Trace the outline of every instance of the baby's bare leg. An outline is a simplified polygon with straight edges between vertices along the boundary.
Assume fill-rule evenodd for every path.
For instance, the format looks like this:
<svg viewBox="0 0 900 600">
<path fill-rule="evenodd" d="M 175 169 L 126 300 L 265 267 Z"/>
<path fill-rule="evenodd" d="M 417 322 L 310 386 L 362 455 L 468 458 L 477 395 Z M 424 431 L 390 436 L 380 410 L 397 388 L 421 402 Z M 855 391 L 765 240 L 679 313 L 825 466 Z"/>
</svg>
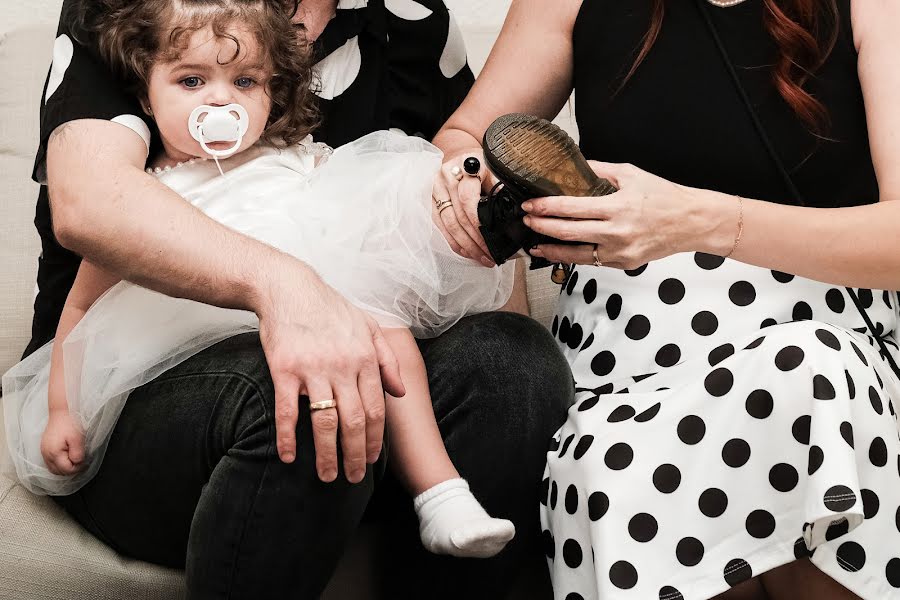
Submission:
<svg viewBox="0 0 900 600">
<path fill-rule="evenodd" d="M 414 506 L 420 521 L 420 536 L 425 547 L 434 553 L 471 557 L 489 557 L 499 552 L 514 535 L 514 526 L 507 520 L 490 518 L 475 498 L 453 465 L 446 451 L 432 410 L 425 367 L 415 342 L 408 330 L 391 329 L 383 331 L 399 362 L 400 370 L 407 393 L 403 398 L 388 397 L 386 404 L 386 421 L 390 436 L 391 464 L 396 465 L 397 475 L 415 497 Z"/>
</svg>

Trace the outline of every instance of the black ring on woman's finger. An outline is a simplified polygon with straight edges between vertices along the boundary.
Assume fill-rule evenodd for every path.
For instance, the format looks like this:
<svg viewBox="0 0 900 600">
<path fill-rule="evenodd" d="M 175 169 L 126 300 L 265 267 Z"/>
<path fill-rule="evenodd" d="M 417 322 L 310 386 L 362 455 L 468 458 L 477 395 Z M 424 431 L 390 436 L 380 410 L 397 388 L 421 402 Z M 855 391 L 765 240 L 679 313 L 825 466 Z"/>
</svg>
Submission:
<svg viewBox="0 0 900 600">
<path fill-rule="evenodd" d="M 478 158 L 473 156 L 468 156 L 463 162 L 463 168 L 466 173 L 471 176 L 477 176 L 481 169 L 481 164 Z"/>
</svg>

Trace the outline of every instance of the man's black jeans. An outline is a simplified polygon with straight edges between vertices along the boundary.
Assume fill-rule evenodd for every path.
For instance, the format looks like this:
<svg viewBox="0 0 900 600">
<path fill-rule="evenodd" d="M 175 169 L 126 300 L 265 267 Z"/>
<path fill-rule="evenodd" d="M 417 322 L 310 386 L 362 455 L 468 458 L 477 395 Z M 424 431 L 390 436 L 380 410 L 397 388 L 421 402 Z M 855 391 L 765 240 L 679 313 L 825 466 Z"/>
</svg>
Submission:
<svg viewBox="0 0 900 600">
<path fill-rule="evenodd" d="M 296 462 L 281 464 L 275 448 L 273 387 L 258 336 L 245 333 L 222 342 L 189 359 L 131 394 L 113 433 L 100 473 L 76 495 L 57 499 L 87 530 L 122 554 L 163 565 L 186 568 L 189 596 L 193 599 L 315 599 L 320 594 L 365 511 L 385 464 L 384 456 L 358 485 L 318 481 L 307 405 L 300 401 Z M 378 509 L 391 528 L 391 556 L 384 556 L 383 580 L 394 590 L 389 597 L 501 597 L 527 556 L 540 556 L 538 505 L 539 487 L 549 438 L 562 422 L 574 391 L 569 368 L 548 332 L 532 320 L 509 313 L 490 313 L 466 318 L 438 339 L 421 342 L 436 415 L 451 459 L 491 515 L 512 519 L 518 531 L 515 539 L 498 557 L 486 560 L 466 560 L 428 555 L 419 544 L 410 498 L 388 483 Z"/>
</svg>

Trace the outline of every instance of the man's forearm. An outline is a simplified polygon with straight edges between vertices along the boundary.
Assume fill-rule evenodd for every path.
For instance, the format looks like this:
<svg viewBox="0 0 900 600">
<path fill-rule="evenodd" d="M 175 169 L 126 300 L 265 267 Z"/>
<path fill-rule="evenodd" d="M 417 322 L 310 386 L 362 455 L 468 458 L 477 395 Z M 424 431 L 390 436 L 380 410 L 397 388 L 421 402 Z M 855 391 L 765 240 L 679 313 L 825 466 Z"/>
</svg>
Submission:
<svg viewBox="0 0 900 600">
<path fill-rule="evenodd" d="M 78 121 L 67 125 L 50 140 L 48 156 L 48 180 L 55 233 L 61 244 L 122 278 L 171 296 L 184 297 L 220 306 L 258 311 L 260 291 L 270 284 L 274 273 L 288 270 L 316 279 L 315 274 L 298 261 L 270 247 L 215 222 L 143 170 L 144 146 L 136 134 L 118 124 L 100 121 Z"/>
</svg>

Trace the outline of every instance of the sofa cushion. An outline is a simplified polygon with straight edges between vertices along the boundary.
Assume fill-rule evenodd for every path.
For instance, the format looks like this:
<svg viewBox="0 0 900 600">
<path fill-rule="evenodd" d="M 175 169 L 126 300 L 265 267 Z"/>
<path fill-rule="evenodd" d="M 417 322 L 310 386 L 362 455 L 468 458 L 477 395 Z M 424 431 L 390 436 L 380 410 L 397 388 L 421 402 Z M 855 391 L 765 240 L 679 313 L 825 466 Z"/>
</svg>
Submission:
<svg viewBox="0 0 900 600">
<path fill-rule="evenodd" d="M 183 574 L 179 571 L 121 557 L 73 521 L 50 498 L 34 496 L 17 484 L 0 475 L 0 597 L 21 600 L 75 599 L 120 600 L 140 598 L 150 600 L 176 600 L 184 597 Z"/>
</svg>

